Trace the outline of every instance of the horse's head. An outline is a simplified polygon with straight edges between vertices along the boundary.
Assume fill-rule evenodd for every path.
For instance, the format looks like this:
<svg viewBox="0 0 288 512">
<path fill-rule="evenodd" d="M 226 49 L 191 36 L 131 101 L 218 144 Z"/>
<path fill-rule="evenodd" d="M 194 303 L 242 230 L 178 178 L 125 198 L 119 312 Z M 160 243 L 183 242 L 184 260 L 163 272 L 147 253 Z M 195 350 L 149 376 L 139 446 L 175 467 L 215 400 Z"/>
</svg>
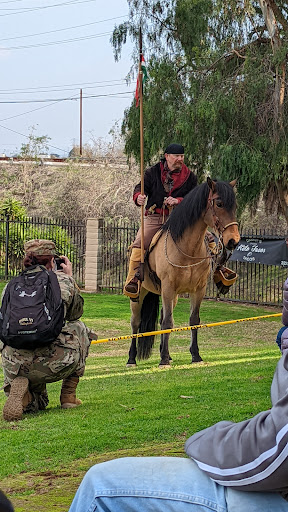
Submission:
<svg viewBox="0 0 288 512">
<path fill-rule="evenodd" d="M 227 250 L 234 250 L 240 239 L 238 228 L 235 215 L 236 211 L 236 200 L 233 188 L 236 184 L 236 180 L 229 182 L 214 181 L 208 177 L 207 182 L 209 189 L 209 193 L 206 211 L 204 219 L 208 226 L 212 228 L 219 236 Z"/>
</svg>

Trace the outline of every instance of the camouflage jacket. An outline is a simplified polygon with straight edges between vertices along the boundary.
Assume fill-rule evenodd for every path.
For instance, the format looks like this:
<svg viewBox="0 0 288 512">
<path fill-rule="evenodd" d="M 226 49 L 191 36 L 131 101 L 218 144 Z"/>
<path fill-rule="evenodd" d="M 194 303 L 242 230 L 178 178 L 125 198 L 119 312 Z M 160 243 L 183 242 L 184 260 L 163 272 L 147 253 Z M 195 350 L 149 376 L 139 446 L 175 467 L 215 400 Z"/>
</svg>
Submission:
<svg viewBox="0 0 288 512">
<path fill-rule="evenodd" d="M 62 271 L 56 271 L 56 273 L 60 287 L 62 300 L 63 300 L 65 308 L 65 321 L 71 321 L 78 320 L 82 316 L 83 312 L 83 308 L 84 300 L 80 294 L 80 291 L 74 279 L 66 274 Z"/>
</svg>

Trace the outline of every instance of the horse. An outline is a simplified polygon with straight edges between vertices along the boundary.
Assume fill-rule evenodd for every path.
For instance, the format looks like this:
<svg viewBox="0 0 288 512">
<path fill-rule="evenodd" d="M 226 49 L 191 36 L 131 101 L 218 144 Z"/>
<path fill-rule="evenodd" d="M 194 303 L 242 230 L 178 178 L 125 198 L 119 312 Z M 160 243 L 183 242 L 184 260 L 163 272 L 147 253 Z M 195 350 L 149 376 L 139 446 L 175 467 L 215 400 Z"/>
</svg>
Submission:
<svg viewBox="0 0 288 512">
<path fill-rule="evenodd" d="M 212 264 L 212 255 L 209 249 L 206 232 L 209 226 L 219 238 L 218 245 L 230 251 L 236 247 L 240 239 L 238 224 L 235 219 L 236 205 L 235 194 L 233 188 L 236 184 L 236 180 L 229 182 L 215 181 L 207 177 L 207 181 L 197 186 L 186 195 L 182 201 L 171 213 L 166 222 L 154 237 L 145 256 L 144 269 L 144 279 L 141 286 L 138 302 L 130 300 L 132 334 L 155 331 L 158 319 L 160 294 L 162 299 L 162 307 L 160 323 L 162 330 L 173 328 L 173 310 L 177 303 L 179 294 L 188 293 L 190 297 L 190 326 L 199 325 L 200 321 L 199 311 L 201 303 L 205 295 L 207 283 Z M 134 336 L 131 342 L 127 367 L 136 367 L 136 359 L 149 359 L 154 343 L 154 336 L 138 337 L 138 344 Z M 168 346 L 169 333 L 161 334 L 159 367 L 169 366 L 171 359 Z M 191 334 L 190 352 L 193 364 L 202 361 L 199 351 L 197 337 L 197 329 L 192 329 Z"/>
</svg>

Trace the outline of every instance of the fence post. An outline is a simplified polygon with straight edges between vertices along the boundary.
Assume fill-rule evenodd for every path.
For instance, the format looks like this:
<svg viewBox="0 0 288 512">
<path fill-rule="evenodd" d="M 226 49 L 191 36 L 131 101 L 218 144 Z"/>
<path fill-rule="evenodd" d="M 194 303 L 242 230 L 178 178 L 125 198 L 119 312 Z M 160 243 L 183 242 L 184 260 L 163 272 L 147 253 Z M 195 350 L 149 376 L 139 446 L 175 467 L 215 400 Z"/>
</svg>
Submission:
<svg viewBox="0 0 288 512">
<path fill-rule="evenodd" d="M 91 218 L 87 219 L 86 234 L 86 253 L 85 276 L 85 291 L 97 292 L 101 289 L 102 281 L 102 262 L 101 257 L 102 235 L 103 219 Z"/>
<path fill-rule="evenodd" d="M 5 232 L 5 280 L 9 279 L 8 278 L 9 266 L 9 216 L 7 213 L 6 217 Z"/>
</svg>

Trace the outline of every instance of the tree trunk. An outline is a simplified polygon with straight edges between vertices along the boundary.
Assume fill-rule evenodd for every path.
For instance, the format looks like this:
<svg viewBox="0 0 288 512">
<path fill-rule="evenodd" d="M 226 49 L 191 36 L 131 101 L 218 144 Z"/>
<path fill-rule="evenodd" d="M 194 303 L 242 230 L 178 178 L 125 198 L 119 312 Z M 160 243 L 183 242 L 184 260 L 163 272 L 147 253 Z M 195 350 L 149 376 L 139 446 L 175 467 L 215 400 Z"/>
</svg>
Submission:
<svg viewBox="0 0 288 512">
<path fill-rule="evenodd" d="M 284 98 L 285 94 L 285 62 L 284 62 L 277 66 L 276 65 L 275 76 L 275 85 L 273 98 L 274 100 L 274 131 L 273 135 L 276 143 L 279 142 L 281 130 L 283 131 Z M 259 2 L 264 18 L 266 26 L 270 36 L 273 53 L 275 55 L 277 51 L 281 46 L 281 40 L 279 34 L 278 22 L 275 15 L 278 11 L 278 7 L 273 0 L 259 0 Z"/>
<path fill-rule="evenodd" d="M 288 197 L 287 184 L 286 179 L 284 184 L 282 180 L 278 180 L 275 182 L 278 194 L 279 201 L 281 206 L 281 209 L 286 220 L 287 225 L 288 227 Z"/>
</svg>

